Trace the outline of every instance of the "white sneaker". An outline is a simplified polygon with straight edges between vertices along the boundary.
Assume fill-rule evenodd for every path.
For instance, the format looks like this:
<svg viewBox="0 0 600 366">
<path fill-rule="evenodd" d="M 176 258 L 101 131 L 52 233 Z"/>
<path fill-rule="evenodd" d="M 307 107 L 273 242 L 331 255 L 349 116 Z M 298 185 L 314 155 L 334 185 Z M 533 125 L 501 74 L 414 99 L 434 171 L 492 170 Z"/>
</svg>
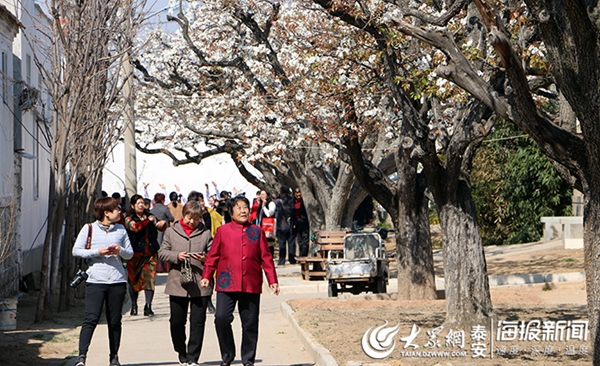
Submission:
<svg viewBox="0 0 600 366">
<path fill-rule="evenodd" d="M 82 355 L 78 356 L 78 357 L 74 366 L 85 366 L 86 356 Z"/>
</svg>

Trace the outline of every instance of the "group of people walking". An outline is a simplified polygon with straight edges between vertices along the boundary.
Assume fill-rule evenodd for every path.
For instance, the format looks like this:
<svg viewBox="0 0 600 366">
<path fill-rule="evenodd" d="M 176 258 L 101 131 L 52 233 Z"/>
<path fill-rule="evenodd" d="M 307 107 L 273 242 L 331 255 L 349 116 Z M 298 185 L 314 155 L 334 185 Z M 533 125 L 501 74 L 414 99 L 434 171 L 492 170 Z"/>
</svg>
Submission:
<svg viewBox="0 0 600 366">
<path fill-rule="evenodd" d="M 265 230 L 269 238 L 276 238 L 278 245 L 279 257 L 277 265 L 285 265 L 286 257 L 290 264 L 296 264 L 296 246 L 298 249 L 298 256 L 303 257 L 308 256 L 310 231 L 307 211 L 303 199 L 301 190 L 295 187 L 293 198 L 290 194 L 290 189 L 286 186 L 282 186 L 276 199 L 272 200 L 269 194 L 266 190 L 257 191 L 257 196 L 253 201 L 251 213 L 251 221 Z M 267 225 L 274 225 L 271 236 Z M 270 246 L 271 253 L 274 254 L 274 247 Z"/>
<path fill-rule="evenodd" d="M 197 365 L 203 344 L 206 314 L 216 281 L 217 300 L 215 323 L 223 365 L 230 365 L 236 356 L 232 328 L 233 312 L 237 303 L 243 328 L 241 354 L 242 365 L 254 365 L 258 335 L 258 321 L 263 275 L 263 270 L 272 293 L 279 294 L 279 287 L 272 255 L 264 231 L 250 219 L 251 204 L 244 196 L 237 196 L 229 200 L 228 211 L 231 221 L 221 224 L 226 220 L 214 209 L 206 206 L 201 192 L 192 191 L 185 204 L 172 199 L 170 204 L 181 207 L 181 214 L 170 226 L 168 219 L 156 218 L 162 209 L 150 211 L 142 195 L 131 196 L 131 211 L 125 218 L 117 200 L 112 197 L 98 198 L 94 204 L 95 222 L 82 227 L 73 248 L 73 255 L 85 259 L 88 264 L 85 305 L 85 318 L 81 329 L 78 356 L 75 366 L 85 366 L 87 353 L 94 330 L 105 306 L 109 335 L 109 366 L 119 366 L 118 353 L 121 335 L 122 308 L 128 288 L 132 303 L 130 315 L 137 315 L 138 294 L 143 290 L 145 296 L 144 315 L 153 316 L 152 301 L 154 296 L 157 258 L 170 266 L 164 292 L 169 295 L 171 340 L 181 365 Z M 189 311 L 190 334 L 186 344 L 186 324 Z M 164 195 L 155 198 L 155 203 L 164 204 Z M 125 268 L 122 261 L 128 261 Z M 159 233 L 163 234 L 160 242 Z"/>
</svg>

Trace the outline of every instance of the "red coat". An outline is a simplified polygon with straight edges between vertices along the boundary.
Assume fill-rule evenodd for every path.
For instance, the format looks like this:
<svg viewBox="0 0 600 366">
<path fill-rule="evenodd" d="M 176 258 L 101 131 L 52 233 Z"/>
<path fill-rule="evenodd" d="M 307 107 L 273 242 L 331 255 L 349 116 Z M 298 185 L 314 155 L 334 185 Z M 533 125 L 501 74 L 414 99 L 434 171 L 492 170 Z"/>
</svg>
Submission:
<svg viewBox="0 0 600 366">
<path fill-rule="evenodd" d="M 267 240 L 264 233 L 258 226 L 248 223 L 240 225 L 232 221 L 218 228 L 204 266 L 202 277 L 209 280 L 213 278 L 213 273 L 217 271 L 216 282 L 216 291 L 226 292 L 262 293 L 262 271 L 264 270 L 269 286 L 278 282 L 273 259 L 268 247 Z"/>
</svg>

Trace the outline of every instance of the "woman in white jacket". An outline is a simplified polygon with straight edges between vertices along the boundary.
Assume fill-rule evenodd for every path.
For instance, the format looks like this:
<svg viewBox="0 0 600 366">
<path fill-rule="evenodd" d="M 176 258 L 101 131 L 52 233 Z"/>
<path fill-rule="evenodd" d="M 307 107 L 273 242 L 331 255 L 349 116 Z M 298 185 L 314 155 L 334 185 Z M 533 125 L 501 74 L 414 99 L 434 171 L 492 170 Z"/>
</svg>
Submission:
<svg viewBox="0 0 600 366">
<path fill-rule="evenodd" d="M 72 251 L 73 256 L 83 258 L 88 263 L 85 302 L 85 318 L 80 332 L 79 353 L 75 366 L 85 366 L 86 357 L 93 333 L 98 323 L 103 307 L 106 306 L 106 317 L 108 325 L 110 354 L 109 358 L 110 366 L 120 366 L 118 358 L 118 352 L 121 336 L 121 330 L 122 308 L 127 291 L 127 275 L 121 259 L 129 260 L 134 254 L 126 231 L 123 225 L 117 223 L 120 219 L 120 212 L 117 201 L 111 197 L 104 197 L 96 200 L 94 204 L 94 216 L 98 219 L 94 223 L 85 225 L 80 231 Z"/>
</svg>

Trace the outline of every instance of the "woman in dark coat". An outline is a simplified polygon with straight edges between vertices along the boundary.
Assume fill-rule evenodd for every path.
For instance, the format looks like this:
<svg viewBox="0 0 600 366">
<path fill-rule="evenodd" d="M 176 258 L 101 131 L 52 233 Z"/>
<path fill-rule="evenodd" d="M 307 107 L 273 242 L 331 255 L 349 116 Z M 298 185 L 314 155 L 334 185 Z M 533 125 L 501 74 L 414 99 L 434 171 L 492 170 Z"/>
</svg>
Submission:
<svg viewBox="0 0 600 366">
<path fill-rule="evenodd" d="M 134 253 L 133 258 L 127 262 L 127 267 L 129 283 L 129 291 L 132 302 L 131 315 L 137 315 L 138 311 L 137 303 L 138 293 L 144 289 L 146 302 L 144 309 L 144 316 L 150 316 L 154 315 L 151 305 L 154 296 L 156 271 L 156 254 L 159 248 L 159 245 L 157 240 L 158 230 L 164 231 L 167 226 L 165 221 L 160 221 L 153 215 L 149 214 L 144 205 L 144 198 L 137 194 L 131 197 L 131 214 L 125 218 L 125 225 Z"/>
<path fill-rule="evenodd" d="M 201 223 L 202 209 L 198 201 L 190 200 L 183 207 L 183 218 L 167 230 L 158 253 L 160 260 L 170 263 L 171 267 L 168 276 L 165 291 L 169 296 L 170 308 L 170 331 L 174 349 L 178 354 L 180 364 L 197 365 L 203 342 L 206 317 L 206 309 L 212 293 L 212 286 L 200 289 L 199 284 L 202 277 L 203 263 L 212 243 L 212 236 L 210 230 Z M 181 267 L 186 258 L 190 260 L 194 277 L 194 282 L 184 285 L 180 284 Z M 190 337 L 186 348 L 186 320 L 188 311 L 190 307 Z"/>
</svg>

